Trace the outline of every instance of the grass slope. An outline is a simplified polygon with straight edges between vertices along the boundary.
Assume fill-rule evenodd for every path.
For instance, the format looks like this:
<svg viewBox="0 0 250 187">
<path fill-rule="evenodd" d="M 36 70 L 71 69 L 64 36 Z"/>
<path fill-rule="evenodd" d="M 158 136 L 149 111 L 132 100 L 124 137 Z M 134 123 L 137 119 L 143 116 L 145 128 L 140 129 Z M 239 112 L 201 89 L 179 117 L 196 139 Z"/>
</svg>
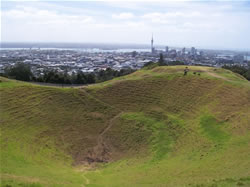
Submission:
<svg viewBox="0 0 250 187">
<path fill-rule="evenodd" d="M 195 66 L 190 68 L 187 76 L 183 76 L 184 66 L 169 66 L 141 70 L 127 76 L 82 88 L 65 88 L 43 87 L 26 83 L 1 78 L 0 88 L 1 92 L 1 161 L 1 186 L 166 186 L 250 186 L 250 132 L 250 83 L 243 78 L 227 70 Z"/>
</svg>

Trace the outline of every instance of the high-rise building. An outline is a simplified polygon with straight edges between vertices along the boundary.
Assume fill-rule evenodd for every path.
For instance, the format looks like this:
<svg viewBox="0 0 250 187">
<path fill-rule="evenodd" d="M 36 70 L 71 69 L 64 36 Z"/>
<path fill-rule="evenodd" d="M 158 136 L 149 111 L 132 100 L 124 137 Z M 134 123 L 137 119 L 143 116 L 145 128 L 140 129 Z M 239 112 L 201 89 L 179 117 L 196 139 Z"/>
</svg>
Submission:
<svg viewBox="0 0 250 187">
<path fill-rule="evenodd" d="M 191 55 L 196 55 L 196 50 L 193 46 L 191 49 Z"/>
<path fill-rule="evenodd" d="M 154 49 L 153 42 L 154 44 L 153 35 L 152 33 L 151 46 L 151 51 L 153 54 L 155 50 Z"/>
<path fill-rule="evenodd" d="M 182 50 L 182 55 L 185 55 L 185 46 Z"/>
<path fill-rule="evenodd" d="M 167 45 L 165 48 L 165 52 L 168 53 L 169 51 L 169 47 Z"/>
<path fill-rule="evenodd" d="M 169 53 L 170 57 L 175 58 L 177 55 L 177 51 L 174 49 L 170 50 Z"/>
</svg>

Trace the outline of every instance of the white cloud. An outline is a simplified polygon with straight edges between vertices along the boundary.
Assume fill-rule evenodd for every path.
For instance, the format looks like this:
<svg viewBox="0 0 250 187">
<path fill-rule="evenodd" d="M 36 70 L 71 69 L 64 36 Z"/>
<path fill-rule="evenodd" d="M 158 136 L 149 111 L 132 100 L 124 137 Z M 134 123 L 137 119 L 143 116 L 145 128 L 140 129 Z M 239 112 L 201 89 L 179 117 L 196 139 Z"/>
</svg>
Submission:
<svg viewBox="0 0 250 187">
<path fill-rule="evenodd" d="M 134 18 L 134 14 L 130 13 L 121 13 L 119 14 L 114 14 L 113 13 L 112 18 L 117 19 L 129 19 Z"/>
<path fill-rule="evenodd" d="M 145 15 L 141 16 L 142 18 L 151 20 L 153 22 L 157 22 L 161 23 L 168 22 L 169 19 L 175 19 L 182 18 L 180 19 L 187 18 L 201 18 L 203 15 L 199 12 L 195 11 L 191 12 L 183 12 L 178 11 L 174 12 L 165 12 L 167 13 L 156 12 L 144 14 Z"/>
<path fill-rule="evenodd" d="M 188 2 L 184 1 L 179 2 L 171 1 L 156 1 L 158 2 L 148 1 L 129 1 L 81 2 L 52 2 L 42 0 L 39 2 L 12 2 L 7 5 L 3 4 L 1 22 L 1 35 L 3 41 L 55 41 L 100 42 L 114 42 L 147 43 L 150 38 L 151 33 L 154 32 L 155 40 L 156 44 L 187 46 L 196 45 L 222 45 L 231 44 L 249 46 L 248 37 L 250 29 L 249 19 L 250 15 L 249 7 L 243 6 L 238 3 L 211 1 L 213 2 L 198 2 L 192 1 Z"/>
<path fill-rule="evenodd" d="M 93 17 L 84 15 L 77 15 L 59 14 L 58 12 L 49 10 L 39 9 L 32 7 L 17 7 L 17 9 L 14 9 L 6 11 L 2 11 L 2 14 L 5 20 L 8 20 L 12 22 L 17 22 L 21 20 L 24 25 L 25 23 L 38 25 L 39 24 L 55 24 L 82 23 L 90 23 L 94 22 L 94 21 Z"/>
</svg>

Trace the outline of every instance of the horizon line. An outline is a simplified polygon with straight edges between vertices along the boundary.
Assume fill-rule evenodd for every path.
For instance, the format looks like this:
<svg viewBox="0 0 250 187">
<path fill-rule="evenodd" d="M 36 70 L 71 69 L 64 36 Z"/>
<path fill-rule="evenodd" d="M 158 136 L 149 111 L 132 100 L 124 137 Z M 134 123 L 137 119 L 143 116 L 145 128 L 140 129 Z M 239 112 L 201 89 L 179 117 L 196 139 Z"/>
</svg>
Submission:
<svg viewBox="0 0 250 187">
<path fill-rule="evenodd" d="M 131 45 L 146 46 L 150 48 L 150 44 L 142 43 L 128 43 L 110 42 L 85 42 L 71 41 L 73 42 L 65 41 L 26 41 L 0 41 L 0 48 L 9 48 L 7 47 L 2 47 L 2 44 L 41 44 L 90 44 L 115 45 Z M 155 44 L 154 46 L 162 47 L 166 47 L 167 46 L 173 48 L 190 48 L 195 47 L 196 49 L 205 50 L 217 50 L 234 51 L 250 52 L 250 48 L 230 48 L 220 47 L 216 47 L 194 46 L 178 46 L 159 44 Z M 28 47 L 24 47 L 22 48 L 26 48 Z M 56 48 L 58 48 L 57 46 Z"/>
</svg>

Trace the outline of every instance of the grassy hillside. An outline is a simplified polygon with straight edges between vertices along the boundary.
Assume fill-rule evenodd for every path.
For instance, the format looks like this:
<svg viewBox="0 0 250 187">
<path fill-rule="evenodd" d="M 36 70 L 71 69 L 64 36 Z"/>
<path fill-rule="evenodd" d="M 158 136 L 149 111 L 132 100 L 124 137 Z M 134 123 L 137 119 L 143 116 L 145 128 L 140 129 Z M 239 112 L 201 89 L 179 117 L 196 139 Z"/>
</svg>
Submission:
<svg viewBox="0 0 250 187">
<path fill-rule="evenodd" d="M 64 88 L 44 87 L 1 78 L 1 139 L 0 144 L 1 156 L 0 161 L 2 186 L 99 186 L 250 186 L 250 87 L 250 83 L 242 77 L 227 70 L 204 67 L 189 67 L 188 76 L 183 76 L 184 66 L 169 66 L 141 70 L 127 76 L 102 83 L 80 88 Z"/>
</svg>

